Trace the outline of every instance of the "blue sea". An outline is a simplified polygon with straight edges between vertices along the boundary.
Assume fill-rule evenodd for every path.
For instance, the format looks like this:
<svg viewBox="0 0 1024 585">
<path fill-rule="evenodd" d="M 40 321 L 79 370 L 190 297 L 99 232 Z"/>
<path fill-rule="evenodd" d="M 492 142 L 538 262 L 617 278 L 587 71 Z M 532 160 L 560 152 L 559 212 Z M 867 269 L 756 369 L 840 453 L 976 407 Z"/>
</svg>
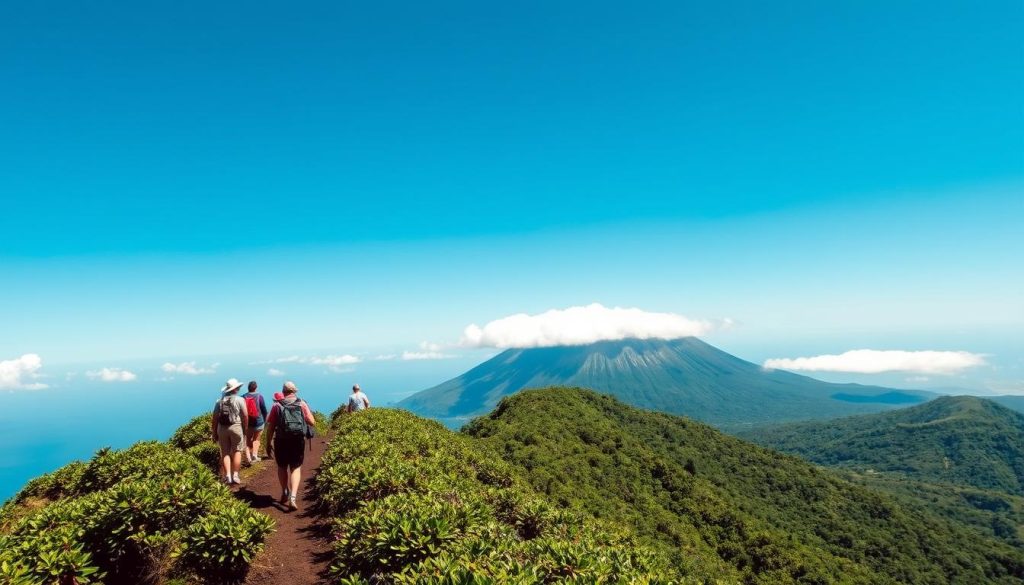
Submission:
<svg viewBox="0 0 1024 585">
<path fill-rule="evenodd" d="M 213 374 L 170 376 L 160 369 L 161 362 L 153 360 L 117 363 L 138 376 L 133 382 L 104 382 L 89 378 L 85 372 L 99 370 L 100 365 L 46 366 L 49 376 L 42 380 L 50 387 L 39 390 L 19 390 L 1 394 L 5 403 L 0 412 L 0 500 L 4 501 L 13 495 L 30 479 L 58 468 L 74 460 L 86 460 L 102 447 L 124 448 L 140 440 L 165 440 L 180 426 L 196 415 L 210 411 L 225 380 L 233 376 L 244 382 L 255 379 L 260 385 L 259 390 L 268 400 L 286 379 L 295 381 L 300 390 L 299 395 L 316 409 L 328 414 L 346 399 L 353 383 L 359 383 L 376 406 L 388 406 L 417 391 L 430 387 L 459 374 L 481 361 L 478 355 L 453 359 L 412 361 L 368 361 L 335 371 L 324 366 L 294 363 L 254 364 L 252 358 L 243 358 L 197 360 L 197 364 L 220 362 Z M 268 375 L 270 368 L 284 370 L 284 375 Z"/>
</svg>

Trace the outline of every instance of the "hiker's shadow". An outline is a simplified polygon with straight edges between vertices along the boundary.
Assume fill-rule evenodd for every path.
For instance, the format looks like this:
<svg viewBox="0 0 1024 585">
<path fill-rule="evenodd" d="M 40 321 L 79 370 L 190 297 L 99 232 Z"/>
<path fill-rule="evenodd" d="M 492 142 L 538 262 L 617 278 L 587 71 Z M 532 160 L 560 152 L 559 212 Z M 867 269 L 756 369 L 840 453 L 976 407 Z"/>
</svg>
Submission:
<svg viewBox="0 0 1024 585">
<path fill-rule="evenodd" d="M 240 500 L 247 503 L 251 508 L 258 509 L 264 509 L 270 507 L 274 507 L 283 511 L 284 507 L 280 505 L 272 496 L 264 494 L 258 494 L 247 488 L 242 488 L 235 491 L 235 496 Z"/>
</svg>

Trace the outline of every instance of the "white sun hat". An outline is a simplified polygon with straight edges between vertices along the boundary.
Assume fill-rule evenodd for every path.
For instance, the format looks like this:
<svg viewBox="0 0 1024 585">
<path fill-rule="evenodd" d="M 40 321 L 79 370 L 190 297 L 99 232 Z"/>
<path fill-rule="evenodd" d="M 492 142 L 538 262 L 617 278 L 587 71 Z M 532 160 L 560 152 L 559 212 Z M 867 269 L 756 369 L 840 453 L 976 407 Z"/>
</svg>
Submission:
<svg viewBox="0 0 1024 585">
<path fill-rule="evenodd" d="M 236 390 L 242 386 L 241 382 L 234 378 L 232 378 L 227 381 L 225 385 L 221 390 L 222 394 L 225 394 Z"/>
</svg>

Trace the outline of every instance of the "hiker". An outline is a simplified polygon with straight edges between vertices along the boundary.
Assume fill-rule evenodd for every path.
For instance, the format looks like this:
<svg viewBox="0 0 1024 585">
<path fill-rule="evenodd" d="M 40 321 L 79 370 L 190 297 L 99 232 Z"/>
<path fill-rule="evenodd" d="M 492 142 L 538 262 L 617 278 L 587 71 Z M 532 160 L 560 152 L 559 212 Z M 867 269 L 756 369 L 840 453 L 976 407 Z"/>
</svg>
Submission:
<svg viewBox="0 0 1024 585">
<path fill-rule="evenodd" d="M 297 511 L 296 498 L 301 480 L 301 468 L 304 458 L 305 442 L 309 434 L 309 428 L 315 425 L 315 420 L 308 405 L 296 396 L 297 388 L 293 382 L 287 381 L 282 388 L 283 399 L 273 406 L 267 419 L 267 435 L 268 455 L 273 456 L 278 465 L 278 477 L 282 492 L 280 503 L 287 505 L 290 511 Z"/>
<path fill-rule="evenodd" d="M 349 398 L 346 408 L 346 412 L 349 413 L 361 411 L 370 408 L 370 403 L 367 396 L 361 390 L 360 385 L 356 384 L 352 388 L 352 393 Z"/>
<path fill-rule="evenodd" d="M 249 422 L 246 410 L 245 400 L 237 395 L 238 390 L 243 384 L 236 379 L 232 378 L 228 380 L 221 390 L 222 396 L 215 404 L 212 412 L 211 425 L 213 440 L 219 444 L 221 459 L 221 469 L 226 484 L 240 484 L 239 472 L 241 465 L 242 452 L 245 446 L 244 438 L 247 431 Z"/>
<path fill-rule="evenodd" d="M 263 431 L 268 412 L 263 396 L 257 392 L 258 384 L 254 379 L 248 383 L 248 391 L 243 397 L 245 401 L 248 420 L 248 430 L 246 434 L 246 462 L 250 465 L 255 462 L 259 462 L 260 439 Z"/>
</svg>

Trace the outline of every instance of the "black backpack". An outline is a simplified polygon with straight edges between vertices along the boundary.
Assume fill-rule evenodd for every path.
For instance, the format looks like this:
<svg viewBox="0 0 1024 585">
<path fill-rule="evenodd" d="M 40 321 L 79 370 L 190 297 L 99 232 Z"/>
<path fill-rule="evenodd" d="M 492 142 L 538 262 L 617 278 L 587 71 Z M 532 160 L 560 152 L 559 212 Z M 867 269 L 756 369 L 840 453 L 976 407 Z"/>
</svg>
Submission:
<svg viewBox="0 0 1024 585">
<path fill-rule="evenodd" d="M 219 421 L 219 425 L 229 426 L 235 423 L 232 420 L 231 415 L 228 409 L 231 405 L 232 395 L 223 397 L 218 403 Z"/>
<path fill-rule="evenodd" d="M 279 403 L 280 411 L 278 421 L 278 432 L 284 436 L 307 438 L 307 424 L 303 412 L 301 399 L 297 399 L 290 404 L 283 402 Z"/>
</svg>

